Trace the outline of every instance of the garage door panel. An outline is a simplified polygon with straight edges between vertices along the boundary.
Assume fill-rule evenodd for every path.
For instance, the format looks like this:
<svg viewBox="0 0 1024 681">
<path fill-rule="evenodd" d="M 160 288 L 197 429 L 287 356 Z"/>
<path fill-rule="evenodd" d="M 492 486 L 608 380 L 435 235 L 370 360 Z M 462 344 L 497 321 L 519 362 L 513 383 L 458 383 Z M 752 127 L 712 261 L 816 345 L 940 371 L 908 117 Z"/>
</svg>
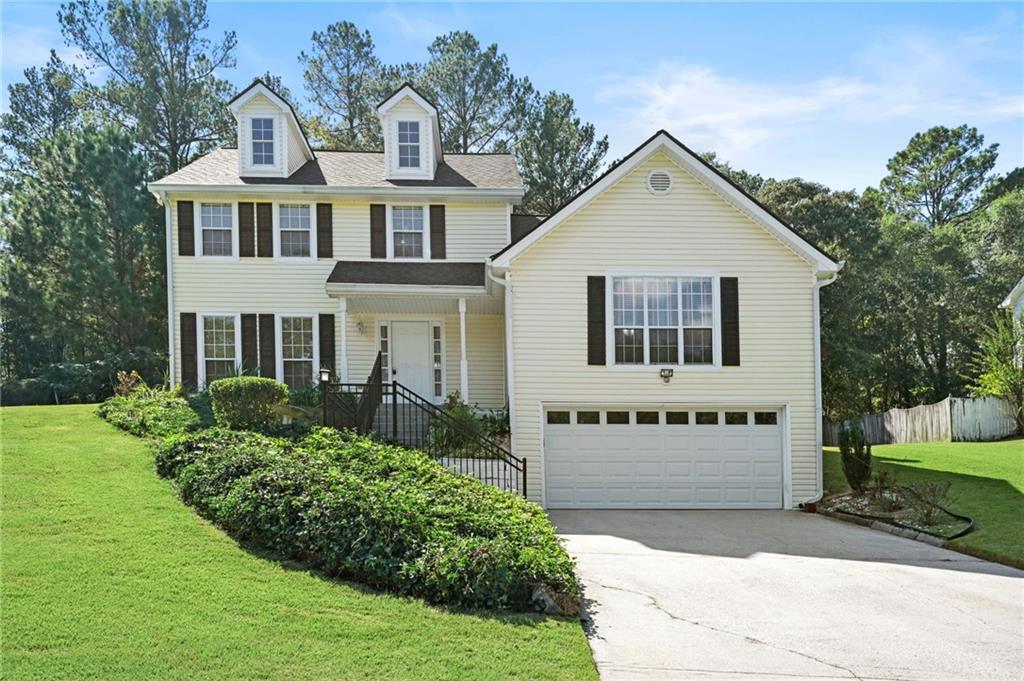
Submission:
<svg viewBox="0 0 1024 681">
<path fill-rule="evenodd" d="M 691 409 L 691 424 L 666 424 L 664 414 L 660 415 L 657 424 L 636 424 L 636 408 L 620 407 L 614 411 L 631 411 L 631 424 L 578 424 L 574 415 L 570 424 L 549 424 L 545 431 L 545 478 L 547 504 L 554 508 L 759 508 L 779 508 L 782 504 L 782 431 L 779 425 L 754 425 L 751 414 L 747 425 L 699 425 L 692 423 L 694 411 L 717 411 L 717 408 Z M 602 408 L 591 407 L 587 411 L 608 411 Z"/>
</svg>

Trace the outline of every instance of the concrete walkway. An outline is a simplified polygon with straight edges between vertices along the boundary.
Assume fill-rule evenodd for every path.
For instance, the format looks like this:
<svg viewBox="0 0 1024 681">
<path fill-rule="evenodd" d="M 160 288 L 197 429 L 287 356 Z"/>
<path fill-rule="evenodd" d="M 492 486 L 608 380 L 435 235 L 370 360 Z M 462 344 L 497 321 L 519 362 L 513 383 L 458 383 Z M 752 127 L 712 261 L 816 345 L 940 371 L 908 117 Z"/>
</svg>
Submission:
<svg viewBox="0 0 1024 681">
<path fill-rule="evenodd" d="M 551 517 L 578 563 L 589 618 L 588 636 L 602 679 L 910 679 L 917 680 L 1024 679 L 1024 572 L 902 538 L 810 514 L 780 511 L 551 511 Z"/>
</svg>

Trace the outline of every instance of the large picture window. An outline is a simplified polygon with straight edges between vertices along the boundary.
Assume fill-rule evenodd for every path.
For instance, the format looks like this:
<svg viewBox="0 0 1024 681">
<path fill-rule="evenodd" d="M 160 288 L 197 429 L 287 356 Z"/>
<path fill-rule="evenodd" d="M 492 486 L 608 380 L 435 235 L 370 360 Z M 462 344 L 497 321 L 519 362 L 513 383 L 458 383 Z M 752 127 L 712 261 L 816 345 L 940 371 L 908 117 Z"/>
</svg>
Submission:
<svg viewBox="0 0 1024 681">
<path fill-rule="evenodd" d="M 308 258 L 311 253 L 311 210 L 309 204 L 280 204 L 279 209 L 279 257 L 293 257 Z"/>
<path fill-rule="evenodd" d="M 200 205 L 201 249 L 202 256 L 225 256 L 229 257 L 233 255 L 233 206 L 229 203 L 204 203 Z"/>
<path fill-rule="evenodd" d="M 205 386 L 216 379 L 236 375 L 238 363 L 238 339 L 235 315 L 202 315 L 202 327 L 204 382 Z"/>
<path fill-rule="evenodd" d="M 315 355 L 315 340 L 314 319 L 310 316 L 280 316 L 282 372 L 281 378 L 291 389 L 300 389 L 312 386 L 313 382 Z"/>
<path fill-rule="evenodd" d="M 420 168 L 420 124 L 416 121 L 398 121 L 398 136 L 399 168 Z"/>
<path fill-rule="evenodd" d="M 252 165 L 274 165 L 274 118 L 252 118 L 251 122 L 252 142 Z"/>
<path fill-rule="evenodd" d="M 625 276 L 612 278 L 611 295 L 614 363 L 622 365 L 710 365 L 714 363 L 714 309 L 713 278 L 708 276 L 658 277 Z"/>
<path fill-rule="evenodd" d="M 392 234 L 393 256 L 397 258 L 424 258 L 424 216 L 425 212 L 423 206 L 392 206 Z"/>
</svg>

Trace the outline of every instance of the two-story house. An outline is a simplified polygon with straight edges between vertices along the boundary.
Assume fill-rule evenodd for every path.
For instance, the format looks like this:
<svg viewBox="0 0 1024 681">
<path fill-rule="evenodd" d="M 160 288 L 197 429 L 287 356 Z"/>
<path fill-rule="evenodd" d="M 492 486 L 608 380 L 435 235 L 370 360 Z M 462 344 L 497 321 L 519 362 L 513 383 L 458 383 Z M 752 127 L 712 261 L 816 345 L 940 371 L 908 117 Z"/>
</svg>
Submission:
<svg viewBox="0 0 1024 681">
<path fill-rule="evenodd" d="M 507 154 L 453 154 L 442 152 L 438 109 L 406 84 L 378 106 L 384 152 L 312 150 L 289 104 L 258 80 L 229 102 L 238 123 L 238 149 L 218 149 L 149 186 L 166 208 L 171 371 L 174 381 L 197 387 L 239 369 L 277 378 L 294 387 L 311 386 L 322 366 L 344 381 L 364 381 L 379 352 L 385 377 L 438 404 L 456 389 L 466 401 L 489 409 L 509 406 L 514 454 L 529 462 L 529 496 L 549 507 L 780 508 L 812 500 L 821 495 L 818 291 L 841 267 L 665 132 L 657 133 L 551 216 L 542 220 L 513 213 L 524 192 L 514 157 Z"/>
</svg>

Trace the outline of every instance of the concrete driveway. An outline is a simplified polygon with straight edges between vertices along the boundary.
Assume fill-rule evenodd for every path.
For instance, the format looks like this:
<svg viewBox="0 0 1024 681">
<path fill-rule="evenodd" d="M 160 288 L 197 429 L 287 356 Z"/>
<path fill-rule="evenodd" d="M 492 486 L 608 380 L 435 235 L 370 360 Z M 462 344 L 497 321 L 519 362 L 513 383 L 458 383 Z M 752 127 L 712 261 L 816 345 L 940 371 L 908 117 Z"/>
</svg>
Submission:
<svg viewBox="0 0 1024 681">
<path fill-rule="evenodd" d="M 551 511 L 551 517 L 578 563 L 588 614 L 588 636 L 602 679 L 1024 679 L 1024 572 L 902 538 L 810 514 L 775 511 Z"/>
</svg>

